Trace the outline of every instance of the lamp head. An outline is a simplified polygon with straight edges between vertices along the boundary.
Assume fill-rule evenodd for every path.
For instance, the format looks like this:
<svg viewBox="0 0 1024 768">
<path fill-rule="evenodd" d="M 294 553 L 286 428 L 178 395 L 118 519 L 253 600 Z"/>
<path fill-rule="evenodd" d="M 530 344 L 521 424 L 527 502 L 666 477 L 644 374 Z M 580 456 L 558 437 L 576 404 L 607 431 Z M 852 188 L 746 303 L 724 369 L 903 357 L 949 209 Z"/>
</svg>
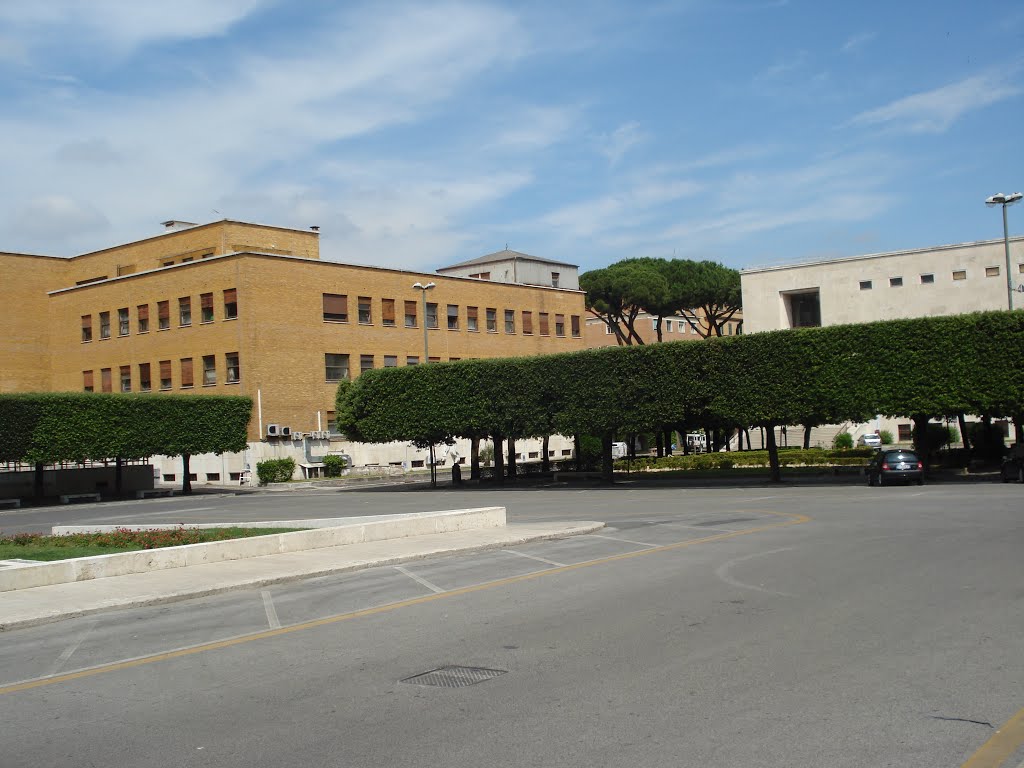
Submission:
<svg viewBox="0 0 1024 768">
<path fill-rule="evenodd" d="M 998 193 L 989 197 L 985 201 L 986 204 L 990 206 L 1003 205 L 1012 205 L 1019 201 L 1024 197 L 1024 193 L 1017 192 L 1010 194 Z"/>
</svg>

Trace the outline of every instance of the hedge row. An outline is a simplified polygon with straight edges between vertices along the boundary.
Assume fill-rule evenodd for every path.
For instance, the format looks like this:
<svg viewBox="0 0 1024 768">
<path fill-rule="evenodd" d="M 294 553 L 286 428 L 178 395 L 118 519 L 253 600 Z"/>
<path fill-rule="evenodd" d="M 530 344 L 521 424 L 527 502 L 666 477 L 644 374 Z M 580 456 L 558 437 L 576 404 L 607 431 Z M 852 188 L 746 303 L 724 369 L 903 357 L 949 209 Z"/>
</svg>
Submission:
<svg viewBox="0 0 1024 768">
<path fill-rule="evenodd" d="M 770 458 L 767 450 L 753 451 L 709 453 L 693 455 L 675 455 L 658 458 L 644 457 L 629 461 L 620 460 L 615 463 L 615 469 L 620 471 L 628 469 L 635 471 L 675 469 L 729 469 L 735 467 L 766 467 L 770 465 Z M 865 466 L 874 452 L 870 449 L 854 449 L 839 451 L 807 450 L 781 450 L 778 455 L 780 466 Z"/>
</svg>

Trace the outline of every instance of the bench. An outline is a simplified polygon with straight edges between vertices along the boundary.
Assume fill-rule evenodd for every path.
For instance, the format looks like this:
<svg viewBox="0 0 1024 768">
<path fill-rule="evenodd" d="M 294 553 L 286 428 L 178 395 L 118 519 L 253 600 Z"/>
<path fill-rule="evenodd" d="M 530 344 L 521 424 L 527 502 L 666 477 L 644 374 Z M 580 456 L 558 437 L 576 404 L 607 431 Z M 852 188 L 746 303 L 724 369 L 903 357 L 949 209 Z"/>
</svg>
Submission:
<svg viewBox="0 0 1024 768">
<path fill-rule="evenodd" d="M 162 488 L 160 489 L 151 489 L 137 490 L 135 495 L 136 499 L 141 499 L 159 497 L 169 497 L 173 496 L 173 489 L 167 488 Z"/>
<path fill-rule="evenodd" d="M 5 499 L 0 499 L 0 507 L 4 507 L 4 506 L 17 508 L 21 507 L 21 498 L 7 498 Z"/>
<path fill-rule="evenodd" d="M 63 504 L 67 504 L 80 501 L 92 501 L 99 502 L 101 499 L 101 495 L 97 491 L 92 493 L 64 494 L 60 496 L 60 502 Z"/>
</svg>

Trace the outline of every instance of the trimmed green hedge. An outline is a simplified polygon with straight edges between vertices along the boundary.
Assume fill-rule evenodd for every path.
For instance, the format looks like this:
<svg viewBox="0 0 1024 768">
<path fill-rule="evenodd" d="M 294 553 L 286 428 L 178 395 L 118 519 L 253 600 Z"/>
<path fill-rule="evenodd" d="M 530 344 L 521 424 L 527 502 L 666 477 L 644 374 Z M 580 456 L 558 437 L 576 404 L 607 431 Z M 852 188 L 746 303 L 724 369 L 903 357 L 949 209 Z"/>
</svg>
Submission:
<svg viewBox="0 0 1024 768">
<path fill-rule="evenodd" d="M 257 474 L 259 485 L 263 486 L 273 482 L 287 482 L 292 479 L 296 465 L 295 460 L 289 457 L 287 458 L 265 460 L 257 463 Z"/>
<path fill-rule="evenodd" d="M 767 450 L 753 451 L 707 453 L 694 455 L 676 455 L 659 458 L 645 457 L 630 461 L 620 460 L 615 462 L 615 469 L 619 471 L 631 470 L 636 471 L 675 469 L 724 469 L 748 467 L 769 467 L 769 455 Z M 781 466 L 839 466 L 843 465 L 862 466 L 867 464 L 874 451 L 864 448 L 847 450 L 793 449 L 779 451 L 779 462 Z"/>
</svg>

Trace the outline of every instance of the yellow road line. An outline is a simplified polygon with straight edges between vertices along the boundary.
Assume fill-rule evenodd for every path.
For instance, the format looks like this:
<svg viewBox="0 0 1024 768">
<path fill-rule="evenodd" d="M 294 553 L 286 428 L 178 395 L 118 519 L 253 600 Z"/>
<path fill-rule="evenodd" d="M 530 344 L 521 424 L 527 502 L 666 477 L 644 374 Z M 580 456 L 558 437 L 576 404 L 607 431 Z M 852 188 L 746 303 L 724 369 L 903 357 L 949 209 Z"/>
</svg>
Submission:
<svg viewBox="0 0 1024 768">
<path fill-rule="evenodd" d="M 573 571 L 579 569 L 727 539 L 777 528 L 809 522 L 811 518 L 800 514 L 750 510 L 757 513 L 790 518 L 785 521 L 661 546 L 533 572 L 406 600 L 328 617 L 168 652 L 160 653 L 55 676 L 27 681 L 0 687 L 0 696 L 118 671 L 271 638 L 408 607 L 420 605 L 446 598 L 470 594 L 488 589 L 519 583 L 546 576 Z"/>
<path fill-rule="evenodd" d="M 999 768 L 1024 745 L 1024 709 L 1021 709 L 992 735 L 990 739 L 964 763 L 961 768 Z"/>
</svg>

